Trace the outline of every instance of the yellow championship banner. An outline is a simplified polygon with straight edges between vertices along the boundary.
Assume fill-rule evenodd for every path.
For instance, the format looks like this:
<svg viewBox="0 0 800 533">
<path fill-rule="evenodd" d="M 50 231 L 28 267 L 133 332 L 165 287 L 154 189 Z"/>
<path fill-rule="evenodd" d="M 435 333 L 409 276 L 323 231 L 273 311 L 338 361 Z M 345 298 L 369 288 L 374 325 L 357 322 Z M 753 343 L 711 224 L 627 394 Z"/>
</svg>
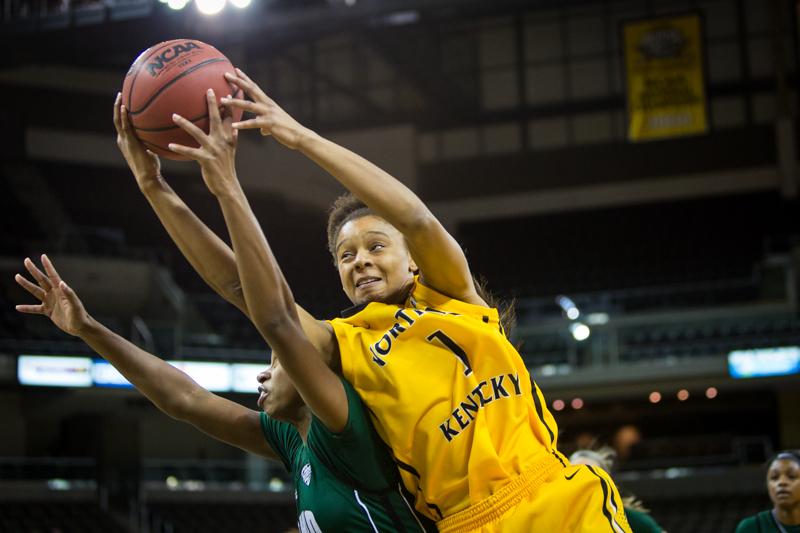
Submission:
<svg viewBox="0 0 800 533">
<path fill-rule="evenodd" d="M 627 100 L 628 140 L 636 142 L 707 133 L 709 125 L 705 82 L 702 19 L 697 13 L 675 16 L 625 22 L 623 26 L 623 42 L 625 58 Z"/>
</svg>

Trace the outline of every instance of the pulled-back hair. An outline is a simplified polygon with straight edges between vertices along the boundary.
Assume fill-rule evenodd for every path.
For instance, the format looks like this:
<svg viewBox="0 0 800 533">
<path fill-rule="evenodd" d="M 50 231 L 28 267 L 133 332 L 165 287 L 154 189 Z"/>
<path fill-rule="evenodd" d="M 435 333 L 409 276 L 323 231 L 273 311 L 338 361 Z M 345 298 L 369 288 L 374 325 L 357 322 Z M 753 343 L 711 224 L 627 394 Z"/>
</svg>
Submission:
<svg viewBox="0 0 800 533">
<path fill-rule="evenodd" d="M 584 459 L 598 465 L 610 474 L 615 465 L 617 458 L 617 454 L 615 450 L 608 446 L 600 446 L 590 448 L 578 449 L 569 456 L 570 463 Z"/>
<path fill-rule="evenodd" d="M 349 221 L 373 214 L 375 213 L 360 200 L 350 193 L 346 193 L 338 197 L 332 205 L 329 211 L 327 226 L 327 233 L 328 247 L 333 259 L 334 265 L 337 265 L 336 254 L 336 241 L 341 228 Z"/>
<path fill-rule="evenodd" d="M 582 459 L 587 460 L 597 465 L 604 470 L 610 475 L 611 471 L 615 468 L 615 464 L 617 460 L 617 454 L 615 450 L 608 446 L 598 446 L 595 444 L 590 448 L 578 449 L 569 456 L 570 463 L 578 462 Z M 649 511 L 639 499 L 632 495 L 623 496 L 623 504 L 625 508 L 649 514 Z"/>
<path fill-rule="evenodd" d="M 487 279 L 483 276 L 478 277 L 473 274 L 473 281 L 476 292 L 486 303 L 488 307 L 498 309 L 499 321 L 505 336 L 510 340 L 512 331 L 516 324 L 517 318 L 514 300 L 505 300 L 497 296 L 489 290 Z"/>
<path fill-rule="evenodd" d="M 337 265 L 336 250 L 336 241 L 341 230 L 346 223 L 365 216 L 377 216 L 369 207 L 351 193 L 346 193 L 336 198 L 329 211 L 327 226 L 327 235 L 328 247 L 335 266 Z M 487 280 L 483 277 L 472 276 L 476 292 L 491 308 L 498 308 L 500 324 L 506 337 L 510 338 L 511 332 L 516 323 L 516 314 L 513 301 L 509 302 L 503 301 L 490 292 L 487 286 Z"/>
<path fill-rule="evenodd" d="M 768 469 L 772 466 L 773 463 L 779 460 L 792 460 L 800 465 L 800 450 L 787 449 L 778 452 L 770 458 L 766 464 Z"/>
</svg>

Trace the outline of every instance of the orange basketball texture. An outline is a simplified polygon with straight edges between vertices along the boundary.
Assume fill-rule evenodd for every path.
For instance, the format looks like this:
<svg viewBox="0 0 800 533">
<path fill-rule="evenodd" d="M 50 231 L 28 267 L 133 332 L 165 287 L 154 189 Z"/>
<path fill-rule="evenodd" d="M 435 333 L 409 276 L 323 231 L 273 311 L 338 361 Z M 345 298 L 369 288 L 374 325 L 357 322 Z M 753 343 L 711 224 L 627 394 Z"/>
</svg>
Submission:
<svg viewBox="0 0 800 533">
<path fill-rule="evenodd" d="M 206 92 L 209 88 L 213 89 L 218 99 L 229 94 L 240 97 L 242 91 L 236 92 L 224 77 L 224 72 L 234 72 L 234 67 L 224 55 L 212 46 L 197 40 L 179 39 L 162 42 L 149 48 L 140 54 L 132 64 L 125 78 L 122 93 L 122 101 L 128 111 L 128 115 L 136 135 L 148 149 L 168 159 L 183 160 L 188 159 L 167 149 L 170 142 L 197 148 L 198 143 L 172 121 L 172 114 L 176 113 L 189 120 L 208 134 L 209 128 L 208 109 Z M 242 110 L 233 110 L 234 121 L 241 120 Z"/>
</svg>

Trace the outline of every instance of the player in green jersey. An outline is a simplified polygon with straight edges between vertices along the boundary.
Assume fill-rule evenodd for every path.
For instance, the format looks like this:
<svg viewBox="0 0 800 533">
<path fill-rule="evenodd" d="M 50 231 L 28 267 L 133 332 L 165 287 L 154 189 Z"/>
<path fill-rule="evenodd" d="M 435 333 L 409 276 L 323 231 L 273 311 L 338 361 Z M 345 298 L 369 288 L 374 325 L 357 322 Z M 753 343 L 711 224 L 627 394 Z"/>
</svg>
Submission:
<svg viewBox="0 0 800 533">
<path fill-rule="evenodd" d="M 347 531 L 404 532 L 427 531 L 431 526 L 415 515 L 401 490 L 398 472 L 387 450 L 371 426 L 366 409 L 352 387 L 342 382 L 348 404 L 348 419 L 340 431 L 332 431 L 311 413 L 274 356 L 271 367 L 258 375 L 260 395 L 257 403 L 265 411 L 260 413 L 205 390 L 184 373 L 156 356 L 144 351 L 108 329 L 88 314 L 76 293 L 62 280 L 51 261 L 42 255 L 43 272 L 28 258 L 24 265 L 36 283 L 18 274 L 15 280 L 42 303 L 34 305 L 17 305 L 18 312 L 45 315 L 64 332 L 79 337 L 116 368 L 159 409 L 173 418 L 187 422 L 217 439 L 255 454 L 282 461 L 293 476 L 296 493 L 299 528 L 301 532 Z"/>
<path fill-rule="evenodd" d="M 773 508 L 759 513 L 741 521 L 736 529 L 736 533 L 800 533 L 800 453 L 796 450 L 784 450 L 775 455 L 768 464 L 767 477 L 767 487 L 770 499 L 773 503 Z"/>
</svg>

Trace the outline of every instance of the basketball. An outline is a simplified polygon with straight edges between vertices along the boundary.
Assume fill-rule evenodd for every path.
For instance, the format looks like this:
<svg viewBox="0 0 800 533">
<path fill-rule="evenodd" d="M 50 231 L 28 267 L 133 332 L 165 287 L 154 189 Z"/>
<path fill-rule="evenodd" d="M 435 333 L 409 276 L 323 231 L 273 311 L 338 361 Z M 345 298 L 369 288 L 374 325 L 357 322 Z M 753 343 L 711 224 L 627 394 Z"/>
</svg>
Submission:
<svg viewBox="0 0 800 533">
<path fill-rule="evenodd" d="M 168 145 L 174 143 L 195 147 L 199 145 L 192 137 L 173 122 L 172 115 L 177 113 L 208 133 L 209 122 L 206 92 L 209 88 L 213 89 L 218 99 L 228 95 L 240 96 L 224 77 L 224 72 L 234 72 L 234 67 L 222 53 L 212 46 L 200 41 L 188 39 L 177 39 L 160 43 L 147 49 L 138 56 L 129 69 L 123 84 L 122 102 L 126 107 L 131 124 L 137 136 L 149 150 L 168 159 L 185 160 L 185 157 L 169 150 Z M 240 120 L 241 110 L 233 110 L 234 120 Z"/>
</svg>

